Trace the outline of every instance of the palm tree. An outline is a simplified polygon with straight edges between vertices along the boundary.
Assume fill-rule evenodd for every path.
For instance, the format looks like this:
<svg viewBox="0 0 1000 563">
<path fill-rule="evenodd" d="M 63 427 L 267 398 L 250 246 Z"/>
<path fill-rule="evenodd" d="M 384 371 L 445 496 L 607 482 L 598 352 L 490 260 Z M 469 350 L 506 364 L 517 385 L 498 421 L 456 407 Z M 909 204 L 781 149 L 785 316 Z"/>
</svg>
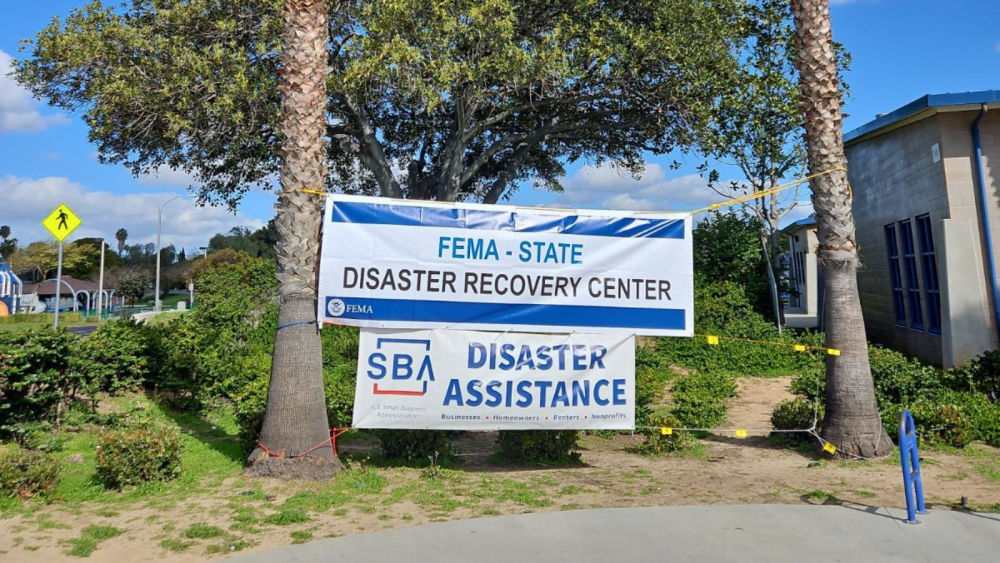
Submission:
<svg viewBox="0 0 1000 563">
<path fill-rule="evenodd" d="M 118 243 L 117 247 L 119 255 L 122 255 L 126 247 L 126 242 L 128 235 L 128 231 L 124 228 L 119 228 L 115 236 Z"/>
<path fill-rule="evenodd" d="M 266 409 L 258 447 L 250 456 L 249 473 L 262 476 L 321 478 L 331 476 L 340 466 L 331 446 L 323 383 L 321 339 L 316 321 L 317 270 L 323 198 L 305 193 L 303 189 L 324 190 L 326 175 L 326 143 L 327 9 L 325 0 L 285 0 L 282 9 L 284 28 L 279 72 L 282 107 L 279 125 L 282 137 L 282 162 L 276 220 L 278 236 L 276 247 L 279 289 L 279 329 L 276 337 Z"/>
<path fill-rule="evenodd" d="M 826 414 L 823 426 L 824 438 L 838 448 L 839 455 L 868 457 L 887 455 L 893 444 L 881 425 L 867 351 L 867 341 L 860 303 L 856 274 L 858 262 L 851 194 L 848 188 L 842 131 L 841 95 L 829 11 L 829 0 L 792 0 L 792 8 L 797 34 L 797 64 L 800 75 L 801 105 L 805 119 L 807 155 L 810 175 L 825 173 L 810 181 L 818 225 L 819 257 L 824 276 L 826 337 L 828 346 L 842 351 L 840 356 L 828 355 L 826 361 Z"/>
<path fill-rule="evenodd" d="M 11 233 L 11 228 L 7 225 L 2 225 L 4 226 L 0 226 L 0 238 L 1 238 L 5 241 L 8 239 Z"/>
</svg>

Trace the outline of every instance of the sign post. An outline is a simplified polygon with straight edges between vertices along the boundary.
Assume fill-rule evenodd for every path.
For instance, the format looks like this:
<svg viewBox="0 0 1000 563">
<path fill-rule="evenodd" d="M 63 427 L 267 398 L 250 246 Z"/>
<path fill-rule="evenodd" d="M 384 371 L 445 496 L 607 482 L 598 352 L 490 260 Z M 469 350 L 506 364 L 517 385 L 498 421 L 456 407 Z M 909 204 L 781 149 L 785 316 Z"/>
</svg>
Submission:
<svg viewBox="0 0 1000 563">
<path fill-rule="evenodd" d="M 63 242 L 72 232 L 82 224 L 82 220 L 65 204 L 60 204 L 47 218 L 42 221 L 42 225 L 58 240 L 58 257 L 55 302 L 54 329 L 58 329 L 61 295 L 63 252 Z"/>
</svg>

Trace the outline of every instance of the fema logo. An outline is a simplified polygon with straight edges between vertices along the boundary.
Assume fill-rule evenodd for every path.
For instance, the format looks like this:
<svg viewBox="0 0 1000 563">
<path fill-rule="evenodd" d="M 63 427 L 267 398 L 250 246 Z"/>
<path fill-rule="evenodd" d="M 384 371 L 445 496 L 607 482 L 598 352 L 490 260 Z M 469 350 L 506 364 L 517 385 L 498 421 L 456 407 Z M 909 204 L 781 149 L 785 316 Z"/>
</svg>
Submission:
<svg viewBox="0 0 1000 563">
<path fill-rule="evenodd" d="M 367 377 L 373 382 L 373 395 L 424 396 L 428 389 L 428 382 L 433 382 L 435 378 L 430 352 L 431 344 L 430 340 L 380 337 L 376 342 L 376 350 L 367 357 Z"/>
<path fill-rule="evenodd" d="M 331 299 L 328 303 L 327 309 L 330 316 L 335 317 L 339 317 L 343 315 L 346 309 L 345 303 L 339 299 Z"/>
</svg>

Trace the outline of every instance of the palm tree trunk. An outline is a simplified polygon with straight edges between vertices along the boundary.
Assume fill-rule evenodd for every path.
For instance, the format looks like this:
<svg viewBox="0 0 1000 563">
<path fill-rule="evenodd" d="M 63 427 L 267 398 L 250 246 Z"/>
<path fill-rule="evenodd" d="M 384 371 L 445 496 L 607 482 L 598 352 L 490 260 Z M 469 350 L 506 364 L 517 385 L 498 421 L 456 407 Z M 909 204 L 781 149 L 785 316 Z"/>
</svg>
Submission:
<svg viewBox="0 0 1000 563">
<path fill-rule="evenodd" d="M 824 308 L 827 346 L 843 351 L 839 356 L 828 355 L 826 361 L 826 414 L 823 426 L 823 437 L 837 447 L 840 456 L 880 456 L 890 453 L 892 444 L 880 421 L 867 352 L 867 341 L 860 304 L 856 274 L 858 263 L 851 195 L 847 183 L 842 131 L 841 94 L 839 87 L 828 0 L 792 0 L 792 6 L 797 34 L 797 64 L 800 74 L 801 105 L 804 114 L 809 171 L 813 175 L 840 169 L 815 178 L 811 184 L 818 225 L 819 259 L 824 272 L 826 303 Z"/>
<path fill-rule="evenodd" d="M 321 342 L 316 315 L 316 280 L 322 218 L 322 198 L 303 192 L 304 189 L 324 190 L 326 175 L 326 140 L 327 8 L 324 0 L 286 0 L 281 11 L 285 26 L 279 72 L 282 109 L 279 125 L 283 138 L 281 181 L 276 220 L 278 239 L 276 246 L 279 288 L 279 327 L 275 343 L 266 409 L 258 447 L 251 455 L 249 471 L 254 475 L 290 478 L 327 478 L 340 467 L 331 445 L 323 383 Z"/>
</svg>

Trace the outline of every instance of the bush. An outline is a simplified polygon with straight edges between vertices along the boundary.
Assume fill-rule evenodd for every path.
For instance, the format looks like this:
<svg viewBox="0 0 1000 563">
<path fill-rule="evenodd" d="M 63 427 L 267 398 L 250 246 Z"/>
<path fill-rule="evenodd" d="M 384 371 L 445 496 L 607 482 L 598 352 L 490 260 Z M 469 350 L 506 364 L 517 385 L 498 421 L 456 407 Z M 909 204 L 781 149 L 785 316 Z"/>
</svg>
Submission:
<svg viewBox="0 0 1000 563">
<path fill-rule="evenodd" d="M 966 381 L 971 382 L 971 391 L 976 391 L 984 394 L 991 402 L 996 403 L 1000 398 L 1000 351 L 986 351 L 962 368 L 966 375 Z"/>
<path fill-rule="evenodd" d="M 97 329 L 87 338 L 82 341 L 80 352 L 84 358 L 88 376 L 102 390 L 111 394 L 137 390 L 158 371 L 160 365 L 159 342 L 159 330 L 154 326 L 128 319 L 109 321 Z"/>
<path fill-rule="evenodd" d="M 64 330 L 40 329 L 10 332 L 0 332 L 0 431 L 7 433 L 13 431 L 11 427 L 22 423 L 58 420 L 63 410 L 78 392 L 86 392 L 90 387 L 90 381 L 79 364 L 80 356 L 77 352 L 80 339 Z"/>
<path fill-rule="evenodd" d="M 986 394 L 975 392 L 960 392 L 948 390 L 935 394 L 934 400 L 940 403 L 953 405 L 961 409 L 963 415 L 973 427 L 973 439 L 981 441 L 993 446 L 1000 446 L 1000 405 L 994 404 Z"/>
<path fill-rule="evenodd" d="M 717 373 L 697 373 L 678 379 L 673 387 L 673 403 L 672 414 L 680 422 L 681 426 L 697 428 L 711 428 L 724 423 L 727 418 L 727 399 L 736 396 L 737 386 L 734 377 Z"/>
<path fill-rule="evenodd" d="M 667 363 L 681 366 L 696 371 L 743 375 L 788 375 L 818 369 L 823 359 L 806 353 L 796 352 L 790 347 L 722 339 L 719 345 L 708 345 L 703 337 L 690 338 L 662 338 L 657 340 L 657 350 Z M 798 334 L 787 330 L 784 335 L 778 335 L 775 325 L 754 309 L 742 285 L 736 283 L 704 282 L 697 279 L 695 289 L 696 333 L 773 342 L 796 343 L 822 347 L 824 335 L 817 333 Z"/>
<path fill-rule="evenodd" d="M 550 431 L 546 430 L 529 430 L 525 431 L 500 431 L 498 438 L 501 455 L 508 461 L 526 462 L 567 463 L 577 461 L 580 457 L 578 447 L 579 432 L 575 430 Z"/>
<path fill-rule="evenodd" d="M 693 440 L 686 432 L 673 430 L 668 434 L 664 434 L 663 428 L 673 429 L 680 426 L 679 421 L 671 416 L 655 416 L 649 418 L 647 427 L 640 431 L 644 437 L 644 441 L 636 446 L 637 453 L 657 456 L 682 450 L 690 445 Z"/>
<path fill-rule="evenodd" d="M 452 440 L 455 433 L 449 431 L 380 429 L 370 431 L 379 441 L 382 454 L 387 460 L 399 460 L 411 463 L 420 463 L 432 459 L 444 461 L 450 459 L 453 454 Z"/>
<path fill-rule="evenodd" d="M 181 447 L 179 435 L 174 429 L 149 424 L 145 424 L 107 432 L 100 437 L 97 453 L 96 468 L 98 477 L 110 488 L 120 488 L 137 485 L 152 481 L 167 481 L 179 476 L 181 469 Z"/>
<path fill-rule="evenodd" d="M 815 420 L 817 432 L 821 424 L 824 413 L 821 404 L 817 413 L 817 406 L 814 400 L 802 398 L 789 399 L 779 403 L 772 412 L 771 421 L 772 427 L 777 430 L 800 430 L 812 428 Z M 776 433 L 772 435 L 778 437 L 789 443 L 797 443 L 810 440 L 810 436 L 805 433 Z"/>
<path fill-rule="evenodd" d="M 868 346 L 869 357 L 876 394 L 879 404 L 907 404 L 942 387 L 940 370 L 922 363 L 916 359 L 896 351 L 876 346 Z"/>
<path fill-rule="evenodd" d="M 667 383 L 676 376 L 663 359 L 659 356 L 649 346 L 637 346 L 635 362 L 636 375 L 635 400 L 635 425 L 640 426 L 648 426 L 653 413 L 653 406 L 663 399 Z"/>
<path fill-rule="evenodd" d="M 15 449 L 10 451 L 0 452 L 0 492 L 4 496 L 25 499 L 49 493 L 55 488 L 58 483 L 60 470 L 57 460 L 52 456 L 43 452 Z"/>
<path fill-rule="evenodd" d="M 934 445 L 945 445 L 961 449 L 972 442 L 975 436 L 975 428 L 961 407 L 951 404 L 941 403 L 931 399 L 919 399 L 908 407 L 914 419 L 917 436 L 921 444 Z M 899 415 L 903 409 L 902 405 L 890 404 L 881 409 L 883 425 L 891 437 L 898 437 L 899 423 Z"/>
</svg>

